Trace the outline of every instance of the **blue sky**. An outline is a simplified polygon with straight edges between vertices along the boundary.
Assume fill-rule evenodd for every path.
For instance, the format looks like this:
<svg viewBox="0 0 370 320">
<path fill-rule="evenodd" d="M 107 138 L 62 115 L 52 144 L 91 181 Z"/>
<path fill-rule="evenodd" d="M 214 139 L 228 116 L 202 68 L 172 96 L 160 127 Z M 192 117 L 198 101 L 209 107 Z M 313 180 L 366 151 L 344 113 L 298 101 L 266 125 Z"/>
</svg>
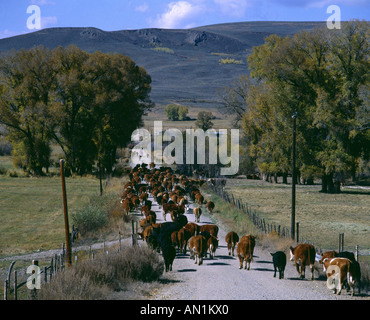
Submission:
<svg viewBox="0 0 370 320">
<path fill-rule="evenodd" d="M 370 11 L 370 0 L 231 0 L 137 0 L 133 1 L 125 0 L 14 0 L 0 0 L 0 38 L 4 38 L 34 31 L 27 28 L 27 19 L 32 15 L 27 13 L 27 8 L 31 5 L 36 5 L 40 8 L 41 16 L 41 29 L 55 27 L 96 27 L 106 31 L 148 28 L 154 27 L 161 28 L 188 28 L 211 24 L 246 21 L 326 21 L 331 14 L 326 12 L 329 5 L 337 5 L 340 9 L 341 20 L 359 19 L 369 21 Z"/>
</svg>

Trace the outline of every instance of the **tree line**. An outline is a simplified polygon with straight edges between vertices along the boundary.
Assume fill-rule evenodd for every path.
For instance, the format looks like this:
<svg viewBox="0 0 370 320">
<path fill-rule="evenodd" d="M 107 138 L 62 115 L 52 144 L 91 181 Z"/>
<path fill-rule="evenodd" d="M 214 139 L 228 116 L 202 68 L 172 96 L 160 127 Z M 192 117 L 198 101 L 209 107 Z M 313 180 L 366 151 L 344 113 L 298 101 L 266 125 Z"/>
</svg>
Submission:
<svg viewBox="0 0 370 320">
<path fill-rule="evenodd" d="M 244 132 L 242 157 L 246 171 L 258 170 L 264 175 L 276 176 L 282 175 L 285 183 L 291 170 L 293 114 L 297 116 L 297 169 L 301 178 L 310 182 L 316 177 L 322 178 L 322 192 L 339 192 L 339 183 L 346 177 L 355 178 L 359 168 L 368 162 L 370 149 L 369 86 L 369 24 L 365 21 L 350 21 L 342 24 L 342 30 L 325 28 L 317 29 L 312 32 L 301 32 L 291 37 L 283 37 L 272 35 L 266 38 L 264 44 L 254 48 L 252 54 L 247 58 L 250 71 L 250 76 L 243 75 L 230 87 L 225 90 L 223 97 L 224 106 L 230 112 L 237 115 L 237 120 Z"/>
<path fill-rule="evenodd" d="M 81 175 L 92 171 L 97 160 L 107 172 L 111 172 L 115 162 L 116 149 L 125 145 L 130 140 L 132 132 L 142 124 L 142 116 L 153 106 L 149 96 L 151 89 L 151 78 L 145 70 L 128 57 L 120 54 L 88 53 L 73 45 L 64 48 L 60 46 L 52 50 L 39 46 L 28 50 L 12 51 L 0 56 L 0 123 L 5 127 L 4 134 L 13 147 L 12 156 L 20 167 L 39 176 L 51 166 L 51 144 L 59 145 L 65 156 L 67 167 L 70 171 Z"/>
</svg>

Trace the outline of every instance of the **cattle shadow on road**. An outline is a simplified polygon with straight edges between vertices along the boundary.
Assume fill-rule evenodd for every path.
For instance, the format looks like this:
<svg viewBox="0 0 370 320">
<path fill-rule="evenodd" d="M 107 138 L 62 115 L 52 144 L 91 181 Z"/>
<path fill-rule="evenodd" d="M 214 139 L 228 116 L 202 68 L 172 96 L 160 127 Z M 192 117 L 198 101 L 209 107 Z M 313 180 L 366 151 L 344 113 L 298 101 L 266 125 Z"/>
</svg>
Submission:
<svg viewBox="0 0 370 320">
<path fill-rule="evenodd" d="M 251 267 L 251 270 L 260 271 L 264 271 L 265 272 L 266 271 L 273 272 L 274 270 L 266 268 L 255 268 Z"/>
<path fill-rule="evenodd" d="M 273 262 L 272 261 L 260 260 L 255 260 L 256 263 L 267 264 L 272 264 Z"/>
<path fill-rule="evenodd" d="M 221 262 L 214 262 L 210 263 L 207 263 L 207 265 L 212 266 L 221 266 L 230 265 L 229 263 Z"/>
<path fill-rule="evenodd" d="M 216 255 L 215 258 L 229 260 L 236 260 L 236 257 L 225 255 Z"/>
<path fill-rule="evenodd" d="M 195 272 L 198 270 L 194 269 L 180 269 L 178 270 L 175 271 L 182 273 L 185 272 Z"/>
</svg>

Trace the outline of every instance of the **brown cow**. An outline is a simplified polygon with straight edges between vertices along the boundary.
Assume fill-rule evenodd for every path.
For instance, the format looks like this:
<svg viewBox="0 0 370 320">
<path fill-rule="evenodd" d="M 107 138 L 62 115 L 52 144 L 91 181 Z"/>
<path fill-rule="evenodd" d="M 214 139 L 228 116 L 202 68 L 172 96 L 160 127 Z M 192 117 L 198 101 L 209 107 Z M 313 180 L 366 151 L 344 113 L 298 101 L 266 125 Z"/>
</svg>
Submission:
<svg viewBox="0 0 370 320">
<path fill-rule="evenodd" d="M 208 240 L 207 243 L 208 249 L 210 254 L 210 258 L 213 259 L 215 255 L 215 252 L 218 247 L 218 240 L 216 236 L 211 235 Z"/>
<path fill-rule="evenodd" d="M 123 209 L 126 212 L 127 216 L 133 208 L 134 207 L 130 199 L 129 198 L 125 198 L 127 199 L 121 200 L 121 202 Z"/>
<path fill-rule="evenodd" d="M 200 207 L 197 207 L 193 208 L 193 213 L 195 217 L 195 222 L 199 222 L 198 223 L 200 222 L 200 217 L 202 213 L 202 211 Z"/>
<path fill-rule="evenodd" d="M 239 260 L 240 264 L 239 269 L 243 269 L 243 263 L 245 260 L 245 269 L 249 270 L 251 261 L 253 261 L 253 254 L 255 243 L 255 241 L 256 237 L 251 235 L 244 235 L 240 240 L 237 246 L 237 253 Z"/>
<path fill-rule="evenodd" d="M 200 235 L 198 235 L 190 238 L 188 242 L 188 246 L 190 253 L 190 258 L 195 260 L 195 264 L 201 265 L 203 262 L 203 258 L 206 254 L 207 250 L 207 242 L 204 236 Z"/>
<path fill-rule="evenodd" d="M 188 241 L 194 234 L 190 231 L 184 227 L 178 231 L 178 239 L 180 254 L 181 252 L 185 254 L 186 254 L 186 248 Z"/>
<path fill-rule="evenodd" d="M 311 275 L 311 280 L 314 280 L 314 271 L 315 255 L 316 255 L 314 246 L 310 244 L 298 244 L 295 248 L 291 247 L 290 248 L 290 262 L 291 260 L 292 262 L 294 258 L 296 268 L 301 278 L 305 279 L 305 269 L 306 265 L 310 265 Z"/>
<path fill-rule="evenodd" d="M 163 206 L 163 216 L 165 222 L 166 220 L 166 214 L 178 209 L 178 206 L 175 204 L 164 203 Z"/>
<path fill-rule="evenodd" d="M 236 244 L 239 242 L 239 237 L 237 233 L 233 231 L 230 231 L 225 237 L 225 242 L 226 240 L 228 250 L 228 254 L 234 256 L 234 252 Z"/>
<path fill-rule="evenodd" d="M 199 234 L 200 230 L 200 226 L 195 223 L 191 222 L 187 224 L 183 227 L 186 229 L 191 233 L 191 237 L 192 236 Z"/>
<path fill-rule="evenodd" d="M 212 224 L 209 224 L 205 225 L 201 225 L 200 228 L 200 232 L 208 231 L 210 234 L 211 235 L 215 236 L 216 238 L 218 235 L 218 233 L 219 229 L 217 225 Z"/>
<path fill-rule="evenodd" d="M 323 261 L 324 267 L 324 271 L 326 270 L 328 285 L 329 288 L 333 289 L 334 294 L 340 295 L 342 289 L 345 284 L 349 285 L 351 292 L 352 297 L 354 293 L 355 281 L 355 269 L 353 263 L 349 259 L 345 258 L 324 258 Z M 334 287 L 332 282 L 334 279 Z"/>
<path fill-rule="evenodd" d="M 171 235 L 171 239 L 172 245 L 173 245 L 175 249 L 179 249 L 180 248 L 178 238 L 178 231 L 173 231 Z"/>
<path fill-rule="evenodd" d="M 153 227 L 150 225 L 146 225 L 145 229 L 140 233 L 139 231 L 138 233 L 144 241 L 147 241 L 147 239 L 153 232 Z"/>
<path fill-rule="evenodd" d="M 203 204 L 204 200 L 204 196 L 202 194 L 198 193 L 196 194 L 195 195 L 195 201 L 201 206 Z"/>
<path fill-rule="evenodd" d="M 210 201 L 208 201 L 206 205 L 207 209 L 210 214 L 212 214 L 213 210 L 214 210 L 215 206 L 214 202 Z"/>
</svg>

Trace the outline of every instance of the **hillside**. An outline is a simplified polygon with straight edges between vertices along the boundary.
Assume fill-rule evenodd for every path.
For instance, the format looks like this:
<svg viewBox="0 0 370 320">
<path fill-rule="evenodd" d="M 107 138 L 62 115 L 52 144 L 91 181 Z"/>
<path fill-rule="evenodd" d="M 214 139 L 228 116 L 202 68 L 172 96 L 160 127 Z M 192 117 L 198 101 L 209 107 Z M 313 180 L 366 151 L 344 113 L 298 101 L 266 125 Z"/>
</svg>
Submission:
<svg viewBox="0 0 370 320">
<path fill-rule="evenodd" d="M 81 28 L 50 28 L 27 34 L 3 39 L 0 40 L 0 52 L 5 52 L 13 49 L 18 50 L 24 48 L 28 49 L 34 46 L 41 45 L 52 49 L 58 46 L 66 46 L 73 44 L 88 52 L 100 51 L 105 52 L 117 52 L 129 56 L 139 65 L 144 67 L 152 77 L 152 100 L 158 104 L 166 104 L 172 102 L 182 103 L 189 106 L 206 107 L 217 107 L 217 91 L 228 85 L 239 75 L 248 73 L 246 58 L 253 48 L 263 43 L 265 37 L 273 33 L 283 36 L 291 35 L 302 30 L 310 30 L 323 24 L 319 22 L 245 22 L 213 25 L 188 29 L 175 30 L 167 29 L 147 29 L 114 31 L 108 32 L 93 27 Z M 228 58 L 243 61 L 239 64 L 220 64 L 218 60 Z"/>
</svg>

